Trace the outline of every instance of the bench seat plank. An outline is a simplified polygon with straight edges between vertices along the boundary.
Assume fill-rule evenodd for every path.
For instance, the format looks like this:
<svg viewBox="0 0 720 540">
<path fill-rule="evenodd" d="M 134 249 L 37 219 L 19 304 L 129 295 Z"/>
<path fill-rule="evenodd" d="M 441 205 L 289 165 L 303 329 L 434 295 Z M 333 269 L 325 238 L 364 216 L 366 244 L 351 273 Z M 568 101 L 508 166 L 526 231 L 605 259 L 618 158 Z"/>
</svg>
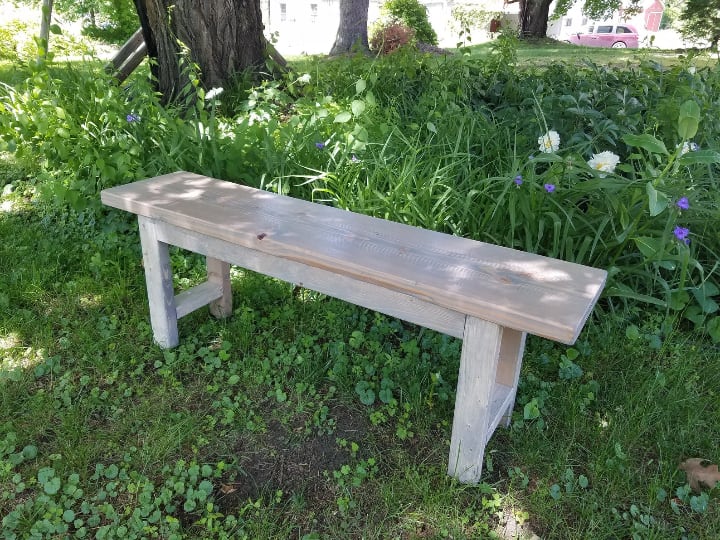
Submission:
<svg viewBox="0 0 720 540">
<path fill-rule="evenodd" d="M 510 328 L 570 344 L 574 342 L 602 289 L 606 275 L 605 271 L 367 216 L 186 172 L 179 172 L 104 190 L 101 195 L 103 203 L 228 242 L 373 284 Z"/>
</svg>

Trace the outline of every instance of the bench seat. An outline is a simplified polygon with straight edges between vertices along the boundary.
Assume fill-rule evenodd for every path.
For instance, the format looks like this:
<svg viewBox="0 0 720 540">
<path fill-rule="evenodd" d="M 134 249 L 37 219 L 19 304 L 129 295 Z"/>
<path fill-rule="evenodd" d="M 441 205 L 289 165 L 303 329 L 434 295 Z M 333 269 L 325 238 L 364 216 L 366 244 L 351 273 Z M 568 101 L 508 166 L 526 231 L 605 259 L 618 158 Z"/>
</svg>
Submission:
<svg viewBox="0 0 720 540">
<path fill-rule="evenodd" d="M 179 172 L 104 190 L 101 194 L 103 204 L 138 214 L 154 337 L 160 346 L 171 347 L 178 345 L 177 318 L 209 303 L 213 316 L 229 316 L 232 310 L 228 264 L 234 264 L 464 339 L 454 420 L 449 473 L 465 482 L 476 483 L 479 479 L 485 442 L 504 417 L 507 422 L 514 402 L 526 333 L 569 344 L 574 343 L 602 290 L 607 274 L 602 270 L 397 223 L 186 172 Z M 208 256 L 208 281 L 178 295 L 174 294 L 167 245 L 174 245 Z"/>
</svg>

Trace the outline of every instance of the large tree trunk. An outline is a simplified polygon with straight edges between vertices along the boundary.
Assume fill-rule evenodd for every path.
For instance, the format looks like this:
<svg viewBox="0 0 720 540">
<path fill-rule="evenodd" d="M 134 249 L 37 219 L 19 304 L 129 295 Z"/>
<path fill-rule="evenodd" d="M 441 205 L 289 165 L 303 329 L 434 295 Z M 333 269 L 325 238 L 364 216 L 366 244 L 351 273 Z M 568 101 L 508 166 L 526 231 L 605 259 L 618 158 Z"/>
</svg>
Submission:
<svg viewBox="0 0 720 540">
<path fill-rule="evenodd" d="M 260 6 L 260 0 L 134 0 L 142 26 L 144 39 L 148 49 L 148 55 L 156 61 L 151 68 L 159 89 L 167 102 L 176 97 L 189 81 L 186 70 L 180 62 L 181 56 L 187 56 L 187 60 L 198 65 L 200 72 L 200 80 L 205 88 L 222 87 L 234 74 L 248 69 L 258 72 L 265 64 L 266 50 Z"/>
<path fill-rule="evenodd" d="M 542 38 L 546 37 L 551 0 L 520 0 L 520 36 L 523 38 Z"/>
<path fill-rule="evenodd" d="M 332 47 L 329 55 L 335 55 L 350 52 L 354 46 L 366 51 L 369 50 L 367 25 L 368 17 L 369 0 L 340 0 L 340 22 L 335 42 Z"/>
</svg>

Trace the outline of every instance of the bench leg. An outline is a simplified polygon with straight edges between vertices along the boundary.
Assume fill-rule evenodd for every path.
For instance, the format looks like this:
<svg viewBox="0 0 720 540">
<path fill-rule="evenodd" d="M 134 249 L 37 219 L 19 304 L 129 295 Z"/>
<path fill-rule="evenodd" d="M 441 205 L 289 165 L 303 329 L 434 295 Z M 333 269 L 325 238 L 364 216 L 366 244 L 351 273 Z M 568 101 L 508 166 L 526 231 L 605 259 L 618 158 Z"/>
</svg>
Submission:
<svg viewBox="0 0 720 540">
<path fill-rule="evenodd" d="M 178 345 L 177 315 L 173 285 L 173 275 L 169 255 L 168 244 L 158 240 L 154 223 L 152 219 L 139 216 L 139 229 L 141 241 L 149 304 L 151 323 L 155 341 L 160 347 L 171 348 Z"/>
<path fill-rule="evenodd" d="M 465 325 L 451 440 L 448 473 L 463 483 L 474 484 L 479 482 L 490 420 L 490 408 L 502 338 L 503 328 L 495 324 L 468 316 Z"/>
<path fill-rule="evenodd" d="M 216 284 L 220 286 L 222 290 L 222 297 L 209 303 L 210 314 L 219 319 L 226 318 L 232 314 L 232 295 L 230 281 L 230 264 L 218 259 L 207 257 L 207 270 L 208 282 Z"/>
<path fill-rule="evenodd" d="M 503 423 L 505 427 L 509 427 L 511 419 L 522 362 L 526 339 L 526 333 L 508 328 L 503 328 L 502 340 L 496 378 L 497 382 L 511 388 L 511 396 L 509 400 L 509 405 L 503 416 Z"/>
</svg>

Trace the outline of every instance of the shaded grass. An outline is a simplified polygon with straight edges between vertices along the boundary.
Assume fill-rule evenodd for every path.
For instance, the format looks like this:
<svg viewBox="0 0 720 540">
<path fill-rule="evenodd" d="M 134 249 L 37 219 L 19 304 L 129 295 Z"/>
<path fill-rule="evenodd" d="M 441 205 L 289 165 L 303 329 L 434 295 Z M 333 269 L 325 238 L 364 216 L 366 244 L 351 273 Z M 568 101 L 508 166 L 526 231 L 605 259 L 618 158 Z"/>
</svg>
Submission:
<svg viewBox="0 0 720 540">
<path fill-rule="evenodd" d="M 10 513 L 29 500 L 34 506 L 24 510 L 25 524 L 7 524 L 23 536 L 45 515 L 58 516 L 78 504 L 52 495 L 39 479 L 41 469 L 52 466 L 63 479 L 78 473 L 91 518 L 102 512 L 99 524 L 140 528 L 127 515 L 158 510 L 168 527 L 151 533 L 165 538 L 174 532 L 192 537 L 281 538 L 293 537 L 360 538 L 479 538 L 524 522 L 545 538 L 627 538 L 635 534 L 656 538 L 709 538 L 719 524 L 716 494 L 704 512 L 694 511 L 687 495 L 673 500 L 685 480 L 675 467 L 685 457 L 702 456 L 716 461 L 718 349 L 674 321 L 630 310 L 619 314 L 599 311 L 577 347 L 582 375 L 561 377 L 564 349 L 536 339 L 529 344 L 512 430 L 497 432 L 490 443 L 482 486 L 465 488 L 444 476 L 459 348 L 457 341 L 247 272 L 234 274 L 236 309 L 230 321 L 212 321 L 201 311 L 181 320 L 182 345 L 173 351 L 160 351 L 151 342 L 137 234 L 129 217 L 113 212 L 101 215 L 49 212 L 29 199 L 30 189 L 9 169 L 17 180 L 16 209 L 0 214 L 0 338 L 4 341 L 0 378 L 0 515 Z M 467 169 L 472 151 L 501 155 L 502 135 L 482 132 L 478 148 L 464 147 L 465 135 L 448 141 L 447 164 L 416 165 L 418 141 L 406 140 L 395 183 L 379 184 L 374 194 L 360 176 L 328 186 L 344 204 L 389 199 L 387 217 L 437 228 L 448 225 L 429 204 L 451 190 L 439 179 Z M 188 498 L 190 462 L 212 467 L 211 509 Z M 202 259 L 177 250 L 172 253 L 177 286 L 189 286 L 202 277 Z M 393 380 L 394 404 L 362 405 L 355 386 L 362 381 L 378 386 L 384 377 Z M 539 419 L 525 419 L 523 407 L 534 400 L 541 402 Z M 145 480 L 153 485 L 149 502 L 133 495 Z M 37 456 L 14 462 L 25 445 L 36 447 Z M 628 324 L 638 325 L 638 338 L 625 337 Z M 118 517 L 105 514 L 101 499 L 117 511 Z M 471 200 L 461 226 L 473 219 Z M 96 472 L 114 466 L 122 472 Z"/>
<path fill-rule="evenodd" d="M 234 275 L 235 313 L 228 321 L 214 321 L 201 311 L 181 320 L 182 345 L 173 351 L 160 351 L 151 342 L 136 233 L 126 217 L 111 212 L 95 225 L 76 215 L 43 214 L 42 208 L 25 203 L 18 189 L 16 210 L 0 214 L 0 335 L 3 345 L 0 372 L 0 442 L 13 433 L 18 446 L 35 445 L 38 456 L 15 465 L 0 445 L 0 515 L 5 515 L 24 501 L 34 501 L 38 517 L 62 502 L 41 503 L 38 470 L 51 465 L 63 479 L 76 472 L 89 504 L 114 481 L 96 474 L 97 465 L 119 467 L 118 496 L 106 495 L 106 501 L 122 515 L 144 507 L 129 487 L 145 476 L 153 482 L 157 501 L 162 484 L 191 481 L 172 470 L 178 463 L 225 464 L 213 479 L 212 509 L 183 510 L 185 495 L 174 495 L 175 506 L 160 505 L 163 515 L 179 520 L 180 533 L 190 538 L 212 537 L 285 538 L 314 533 L 318 538 L 479 538 L 504 530 L 533 531 L 544 538 L 629 538 L 634 533 L 653 538 L 709 538 L 720 526 L 720 516 L 714 496 L 704 514 L 691 511 L 688 501 L 670 502 L 685 481 L 676 464 L 690 456 L 717 460 L 718 350 L 697 336 L 656 316 L 630 311 L 617 315 L 599 312 L 577 347 L 582 375 L 565 380 L 558 374 L 565 349 L 536 338 L 529 342 L 512 430 L 499 430 L 490 441 L 483 485 L 463 487 L 445 476 L 458 354 L 458 341 L 250 273 L 238 272 Z M 372 379 L 368 370 L 385 370 L 395 381 L 396 410 L 383 404 L 363 405 L 354 389 L 357 381 Z M 200 260 L 175 251 L 176 283 L 186 285 L 198 280 Z M 541 418 L 525 421 L 523 405 L 542 396 Z M 209 515 L 236 516 L 238 525 L 212 526 Z M 132 527 L 127 519 L 104 517 L 102 523 Z M 639 339 L 625 338 L 627 325 L 637 324 Z M 581 474 L 589 481 L 585 488 L 577 483 Z M 25 482 L 19 492 L 13 476 Z M 550 496 L 557 483 L 560 497 Z"/>
</svg>

